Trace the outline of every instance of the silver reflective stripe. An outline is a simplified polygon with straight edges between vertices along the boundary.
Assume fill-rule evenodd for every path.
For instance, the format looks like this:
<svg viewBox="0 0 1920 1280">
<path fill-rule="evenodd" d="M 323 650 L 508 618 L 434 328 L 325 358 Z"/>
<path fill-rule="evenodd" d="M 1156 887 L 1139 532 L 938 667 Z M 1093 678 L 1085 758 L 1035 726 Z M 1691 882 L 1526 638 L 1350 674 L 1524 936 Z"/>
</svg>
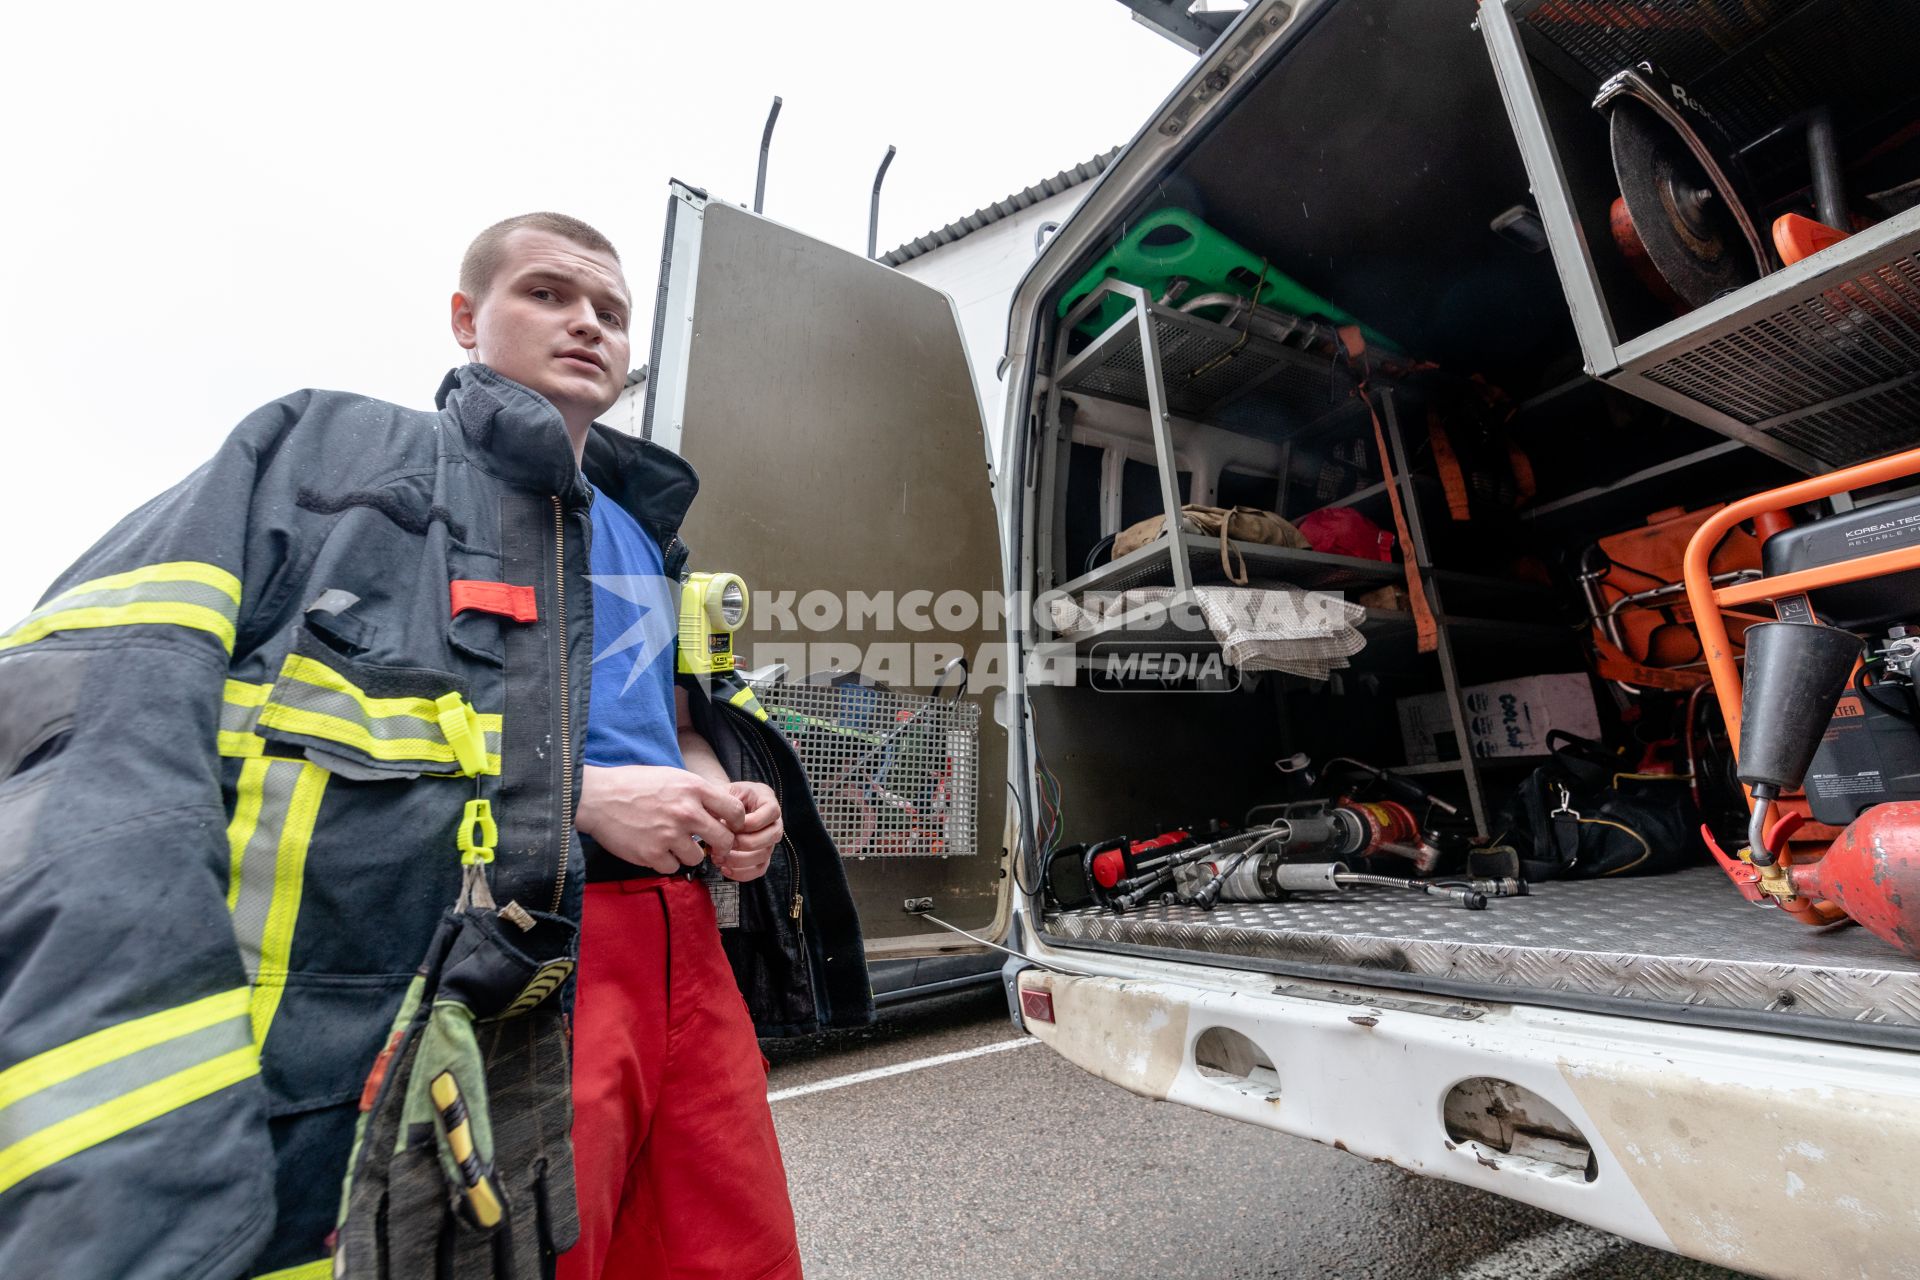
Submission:
<svg viewBox="0 0 1920 1280">
<path fill-rule="evenodd" d="M 151 1046 L 54 1083 L 0 1108 L 0 1148 L 4 1148 L 83 1112 L 252 1043 L 250 1018 L 243 1014 Z"/>
<path fill-rule="evenodd" d="M 227 701 L 222 703 L 218 728 L 221 732 L 251 733 L 255 731 L 261 709 L 259 705 L 249 706 Z"/>
<path fill-rule="evenodd" d="M 0 1196 L 52 1166 L 259 1074 L 249 990 L 243 987 L 217 993 L 100 1028 L 0 1069 Z"/>
<path fill-rule="evenodd" d="M 429 723 L 416 717 L 386 717 L 385 722 L 403 722 L 409 727 L 405 730 L 387 728 L 381 719 L 367 719 L 358 704 L 346 695 L 288 681 L 276 703 L 350 720 L 365 726 L 371 735 L 382 740 L 423 737 L 438 743 L 444 742 L 444 736 L 437 721 Z M 260 734 L 258 722 L 266 703 L 250 704 L 229 700 L 222 703 L 218 728 L 223 733 Z M 490 755 L 499 755 L 503 734 L 497 730 L 485 730 L 484 734 L 485 748 Z M 286 696 L 286 691 L 299 690 L 296 696 Z"/>
<path fill-rule="evenodd" d="M 361 726 L 373 737 L 386 741 L 416 739 L 444 745 L 445 738 L 437 718 L 431 720 L 407 714 L 370 716 L 358 702 L 348 695 L 295 680 L 282 680 L 276 685 L 272 699 L 273 703 L 300 710 L 329 716 Z"/>
<path fill-rule="evenodd" d="M 258 977 L 266 928 L 275 890 L 279 850 L 295 790 L 304 770 L 311 766 L 302 761 L 272 759 L 264 761 L 265 776 L 261 784 L 259 813 L 240 856 L 238 889 L 233 908 L 233 928 L 249 981 Z"/>
<path fill-rule="evenodd" d="M 216 586 L 184 580 L 162 580 L 109 589 L 87 590 L 82 586 L 47 603 L 25 617 L 12 630 L 19 630 L 42 618 L 79 609 L 104 608 L 146 603 L 180 604 L 204 608 L 223 615 L 230 623 L 238 618 L 238 607 L 233 598 Z"/>
</svg>

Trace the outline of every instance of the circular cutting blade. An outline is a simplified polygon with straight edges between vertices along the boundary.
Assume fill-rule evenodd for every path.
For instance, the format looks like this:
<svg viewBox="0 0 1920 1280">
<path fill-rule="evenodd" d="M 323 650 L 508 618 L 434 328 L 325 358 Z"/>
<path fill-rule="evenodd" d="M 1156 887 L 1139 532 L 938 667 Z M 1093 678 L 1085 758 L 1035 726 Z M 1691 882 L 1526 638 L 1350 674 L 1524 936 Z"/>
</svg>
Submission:
<svg viewBox="0 0 1920 1280">
<path fill-rule="evenodd" d="M 1681 299 L 1695 308 L 1758 277 L 1738 223 L 1683 139 L 1650 108 L 1632 99 L 1620 99 L 1613 106 L 1610 125 L 1612 156 L 1623 202 L 1651 265 Z"/>
</svg>

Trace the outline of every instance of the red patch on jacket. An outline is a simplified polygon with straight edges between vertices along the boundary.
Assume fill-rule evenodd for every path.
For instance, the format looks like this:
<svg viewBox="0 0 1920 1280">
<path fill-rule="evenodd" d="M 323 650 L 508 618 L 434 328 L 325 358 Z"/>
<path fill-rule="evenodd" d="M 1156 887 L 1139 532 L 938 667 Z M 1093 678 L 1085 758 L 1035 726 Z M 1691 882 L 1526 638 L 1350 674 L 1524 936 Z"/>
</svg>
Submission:
<svg viewBox="0 0 1920 1280">
<path fill-rule="evenodd" d="M 533 586 L 518 586 L 505 583 L 471 580 L 453 580 L 450 585 L 451 612 L 455 616 L 468 609 L 504 616 L 522 623 L 537 621 L 537 600 Z"/>
</svg>

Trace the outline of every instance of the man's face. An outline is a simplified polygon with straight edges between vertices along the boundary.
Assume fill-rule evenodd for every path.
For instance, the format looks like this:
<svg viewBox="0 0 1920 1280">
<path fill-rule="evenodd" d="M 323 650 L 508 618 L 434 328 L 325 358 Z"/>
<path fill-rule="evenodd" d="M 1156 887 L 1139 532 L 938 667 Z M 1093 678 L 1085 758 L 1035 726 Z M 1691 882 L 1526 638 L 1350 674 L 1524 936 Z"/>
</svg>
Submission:
<svg viewBox="0 0 1920 1280">
<path fill-rule="evenodd" d="M 456 292 L 452 301 L 455 338 L 495 371 L 542 394 L 556 406 L 571 427 L 582 428 L 611 406 L 624 387 L 630 352 L 628 329 L 631 307 L 621 267 L 615 259 L 545 230 L 523 227 L 512 231 L 504 242 L 502 260 L 483 296 L 476 301 Z"/>
</svg>

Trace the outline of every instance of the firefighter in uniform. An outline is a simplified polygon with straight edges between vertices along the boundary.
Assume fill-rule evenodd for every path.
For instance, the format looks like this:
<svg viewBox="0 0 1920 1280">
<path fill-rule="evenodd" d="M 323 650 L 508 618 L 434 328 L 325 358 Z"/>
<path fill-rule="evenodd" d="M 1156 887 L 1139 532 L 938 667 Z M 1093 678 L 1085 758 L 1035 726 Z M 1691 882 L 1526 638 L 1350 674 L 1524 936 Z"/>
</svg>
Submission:
<svg viewBox="0 0 1920 1280">
<path fill-rule="evenodd" d="M 539 1275 L 576 1237 L 566 1027 L 586 871 L 574 820 L 583 794 L 595 601 L 587 583 L 596 488 L 647 532 L 672 578 L 687 558 L 675 535 L 697 481 L 675 455 L 592 423 L 622 389 L 627 361 L 625 294 L 610 244 L 575 219 L 531 214 L 485 232 L 469 251 L 453 313 L 478 359 L 447 375 L 431 413 L 333 391 L 299 391 L 249 414 L 207 464 L 110 530 L 0 642 L 0 1276 L 177 1278 Z M 687 710 L 728 778 L 765 783 L 782 795 L 782 860 L 741 888 L 730 968 L 764 1033 L 861 1022 L 872 1012 L 850 899 L 790 749 L 760 717 L 691 687 Z M 787 919 L 785 895 L 805 893 L 809 927 Z"/>
</svg>

